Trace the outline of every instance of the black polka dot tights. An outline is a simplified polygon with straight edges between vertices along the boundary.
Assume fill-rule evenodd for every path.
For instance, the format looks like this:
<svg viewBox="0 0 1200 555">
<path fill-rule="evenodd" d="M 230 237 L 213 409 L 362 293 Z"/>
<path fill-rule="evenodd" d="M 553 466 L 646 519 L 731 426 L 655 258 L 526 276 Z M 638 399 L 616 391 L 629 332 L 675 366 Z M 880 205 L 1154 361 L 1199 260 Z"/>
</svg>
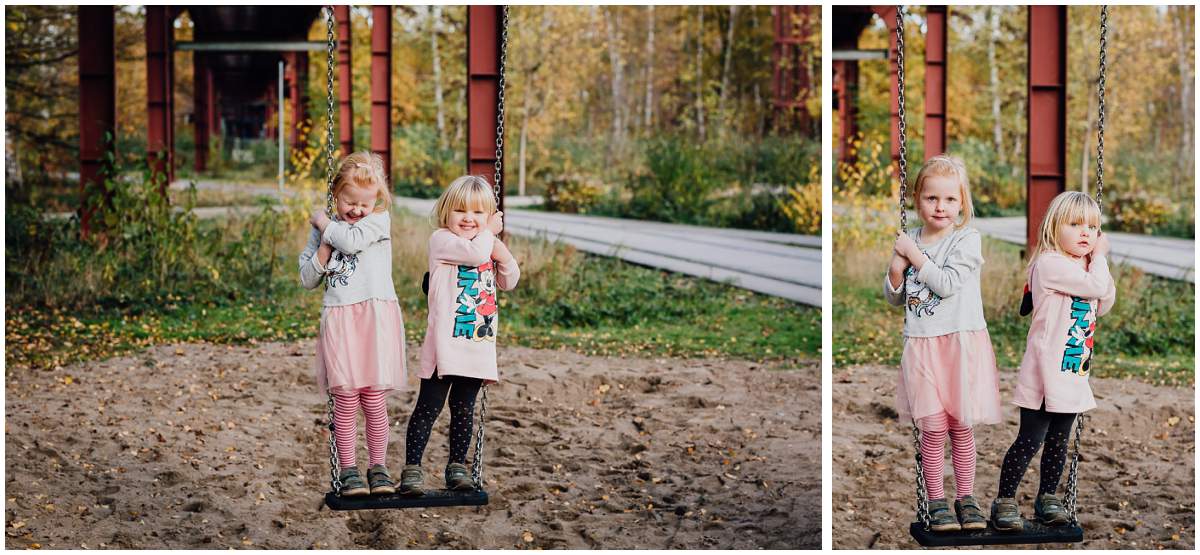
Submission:
<svg viewBox="0 0 1200 555">
<path fill-rule="evenodd" d="M 482 384 L 482 379 L 457 376 L 446 376 L 440 377 L 436 375 L 428 379 L 422 379 L 417 401 L 407 427 L 405 454 L 405 465 L 416 465 L 420 464 L 434 424 L 448 398 L 451 416 L 449 438 L 450 462 L 465 463 L 471 439 L 475 399 Z"/>
<path fill-rule="evenodd" d="M 1026 469 L 1039 448 L 1042 448 L 1040 475 L 1039 495 L 1054 493 L 1063 472 L 1067 454 L 1069 438 L 1076 413 L 1052 413 L 1045 411 L 1043 405 L 1042 409 L 1036 410 L 1020 408 L 1020 425 L 1018 436 L 1005 455 L 1001 471 L 998 492 L 999 497 L 1014 498 Z"/>
</svg>

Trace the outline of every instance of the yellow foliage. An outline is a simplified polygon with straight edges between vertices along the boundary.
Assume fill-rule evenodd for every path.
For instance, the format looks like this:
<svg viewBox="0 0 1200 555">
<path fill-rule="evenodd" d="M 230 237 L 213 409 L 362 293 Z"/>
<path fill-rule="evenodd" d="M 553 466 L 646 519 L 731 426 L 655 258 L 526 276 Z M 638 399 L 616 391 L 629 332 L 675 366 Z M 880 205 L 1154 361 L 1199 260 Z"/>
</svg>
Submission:
<svg viewBox="0 0 1200 555">
<path fill-rule="evenodd" d="M 822 202 L 822 190 L 820 178 L 820 169 L 818 165 L 810 167 L 808 183 L 804 184 L 795 184 L 788 190 L 788 194 L 781 202 L 781 207 L 784 213 L 794 222 L 796 230 L 800 233 L 811 234 L 820 234 L 821 230 Z"/>
</svg>

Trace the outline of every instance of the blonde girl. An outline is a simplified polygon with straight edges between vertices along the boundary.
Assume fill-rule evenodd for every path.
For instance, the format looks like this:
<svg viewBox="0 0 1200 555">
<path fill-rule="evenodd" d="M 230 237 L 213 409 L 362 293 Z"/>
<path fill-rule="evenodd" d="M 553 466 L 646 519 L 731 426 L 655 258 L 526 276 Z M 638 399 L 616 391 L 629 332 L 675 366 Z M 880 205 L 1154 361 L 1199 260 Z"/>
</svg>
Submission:
<svg viewBox="0 0 1200 555">
<path fill-rule="evenodd" d="M 914 201 L 922 226 L 897 235 L 884 287 L 885 299 L 892 305 L 905 307 L 904 346 L 896 392 L 897 413 L 914 420 L 921 431 L 921 450 L 933 532 L 986 528 L 987 520 L 973 495 L 976 456 L 973 425 L 1000 422 L 1000 406 L 996 363 L 983 312 L 980 281 L 983 261 L 979 231 L 968 226 L 973 210 L 966 168 L 960 159 L 943 155 L 929 159 L 919 173 L 915 184 Z M 943 487 L 946 438 L 950 438 L 956 493 L 953 515 Z"/>
<path fill-rule="evenodd" d="M 335 212 L 333 220 L 322 210 L 313 211 L 308 244 L 298 259 L 302 285 L 309 289 L 326 284 L 320 320 L 316 375 L 319 391 L 332 393 L 334 400 L 335 441 L 339 452 L 341 495 L 348 496 L 395 493 L 395 485 L 386 466 L 389 427 L 385 401 L 390 392 L 404 387 L 406 372 L 403 320 L 393 284 L 389 209 L 391 199 L 381 156 L 361 151 L 341 159 L 332 190 Z M 361 476 L 356 463 L 357 415 L 360 409 L 364 415 L 369 463 L 365 482 Z"/>
<path fill-rule="evenodd" d="M 1032 299 L 1032 320 L 1014 394 L 1014 401 L 1021 413 L 1019 430 L 1002 463 L 997 497 L 992 505 L 991 516 L 994 527 L 1002 531 L 1020 531 L 1023 525 L 1016 499 L 1018 487 L 1032 457 L 1041 449 L 1040 483 L 1034 506 L 1035 517 L 1047 525 L 1065 525 L 1070 519 L 1063 503 L 1055 494 L 1066 460 L 1068 437 L 1077 414 L 1097 407 L 1089 383 L 1096 319 L 1111 310 L 1116 298 L 1116 288 L 1108 267 L 1109 242 L 1107 236 L 1100 233 L 1100 208 L 1091 197 L 1081 192 L 1063 192 L 1053 199 L 1040 226 L 1037 248 L 1027 269 L 1029 289 Z"/>
</svg>

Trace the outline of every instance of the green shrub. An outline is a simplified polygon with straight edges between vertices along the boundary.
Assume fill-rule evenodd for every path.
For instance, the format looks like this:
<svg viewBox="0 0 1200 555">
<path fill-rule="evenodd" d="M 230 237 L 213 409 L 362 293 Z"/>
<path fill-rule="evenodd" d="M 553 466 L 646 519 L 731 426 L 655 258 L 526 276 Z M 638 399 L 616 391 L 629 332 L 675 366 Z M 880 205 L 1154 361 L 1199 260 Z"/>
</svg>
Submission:
<svg viewBox="0 0 1200 555">
<path fill-rule="evenodd" d="M 1168 223 L 1176 213 L 1166 198 L 1154 195 L 1132 187 L 1109 197 L 1110 201 L 1105 204 L 1109 225 L 1112 230 L 1143 234 L 1153 234 L 1156 230 L 1166 227 Z"/>
<path fill-rule="evenodd" d="M 545 186 L 544 203 L 547 210 L 565 213 L 587 213 L 593 209 L 600 200 L 602 193 L 601 186 L 597 179 L 577 174 L 555 176 L 544 180 Z"/>
</svg>

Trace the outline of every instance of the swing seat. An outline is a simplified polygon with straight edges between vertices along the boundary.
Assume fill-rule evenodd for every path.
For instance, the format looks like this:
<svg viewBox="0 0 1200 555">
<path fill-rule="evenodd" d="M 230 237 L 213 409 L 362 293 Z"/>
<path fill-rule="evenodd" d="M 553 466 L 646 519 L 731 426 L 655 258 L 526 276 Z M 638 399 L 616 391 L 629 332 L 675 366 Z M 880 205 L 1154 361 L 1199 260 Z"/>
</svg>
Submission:
<svg viewBox="0 0 1200 555">
<path fill-rule="evenodd" d="M 373 495 L 345 497 L 331 491 L 325 494 L 325 504 L 332 510 L 339 511 L 356 510 L 399 509 L 437 507 L 476 506 L 484 506 L 488 504 L 488 493 L 481 489 L 463 491 L 445 490 L 427 490 L 423 496 L 406 496 L 398 493 L 385 495 Z"/>
<path fill-rule="evenodd" d="M 1016 532 L 1006 532 L 998 531 L 989 524 L 988 528 L 981 530 L 970 530 L 951 532 L 937 532 L 926 530 L 921 522 L 913 522 L 910 526 L 910 534 L 922 547 L 954 547 L 984 545 L 1003 545 L 1061 543 L 1077 543 L 1083 541 L 1083 531 L 1079 524 L 1050 527 L 1035 521 L 1025 520 L 1023 530 Z"/>
</svg>

